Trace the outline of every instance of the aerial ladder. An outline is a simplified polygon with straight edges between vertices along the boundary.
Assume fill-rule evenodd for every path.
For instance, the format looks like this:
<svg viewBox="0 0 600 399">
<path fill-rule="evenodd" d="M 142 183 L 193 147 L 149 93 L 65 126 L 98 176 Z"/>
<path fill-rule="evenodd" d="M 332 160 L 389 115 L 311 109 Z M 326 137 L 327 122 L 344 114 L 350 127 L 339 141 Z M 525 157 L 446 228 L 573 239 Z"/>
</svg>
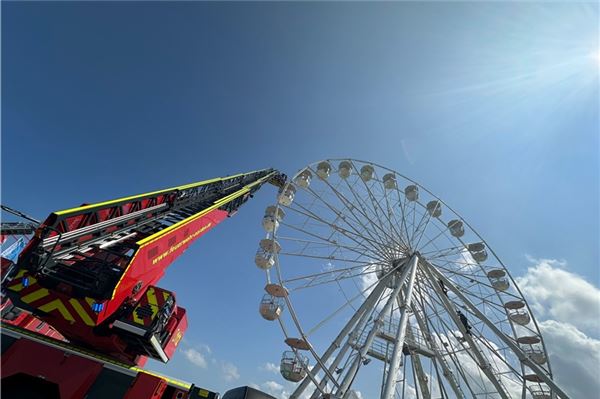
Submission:
<svg viewBox="0 0 600 399">
<path fill-rule="evenodd" d="M 17 309 L 46 327 L 36 330 L 30 321 L 27 325 L 6 317 L 9 312 L 3 311 L 2 382 L 4 390 L 6 380 L 17 375 L 37 373 L 46 366 L 31 364 L 49 348 L 60 349 L 62 354 L 89 360 L 102 359 L 114 369 L 141 371 L 148 358 L 168 362 L 182 338 L 188 324 L 185 309 L 177 304 L 175 293 L 157 286 L 167 267 L 195 241 L 226 218 L 232 216 L 264 183 L 270 183 L 282 190 L 287 177 L 274 169 L 265 169 L 170 188 L 54 212 L 40 223 L 30 218 L 27 223 L 3 224 L 2 229 L 15 234 L 33 234 L 15 263 L 3 259 L 2 276 L 3 303 L 11 303 L 10 310 Z M 162 390 L 161 396 L 125 396 L 133 398 L 164 398 L 164 392 L 177 392 L 184 399 L 193 389 Z M 83 389 L 72 395 L 61 394 L 57 397 L 72 399 L 93 397 Z M 85 384 L 93 384 L 94 378 L 88 377 Z M 152 378 L 152 374 L 144 373 L 142 378 Z M 57 383 L 62 393 L 65 383 Z M 10 345 L 5 345 L 5 337 L 9 337 Z"/>
</svg>

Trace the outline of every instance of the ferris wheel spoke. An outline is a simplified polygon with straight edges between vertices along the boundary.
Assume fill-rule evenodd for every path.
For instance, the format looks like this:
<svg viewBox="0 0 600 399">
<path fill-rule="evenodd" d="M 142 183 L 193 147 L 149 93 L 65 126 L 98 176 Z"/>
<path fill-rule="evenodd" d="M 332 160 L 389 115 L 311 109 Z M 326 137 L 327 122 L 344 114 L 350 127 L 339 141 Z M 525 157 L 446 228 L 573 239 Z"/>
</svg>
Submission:
<svg viewBox="0 0 600 399">
<path fill-rule="evenodd" d="M 454 335 L 457 327 L 451 319 L 449 323 L 442 317 L 436 317 L 437 326 L 430 320 L 432 329 L 438 337 L 445 337 L 446 341 L 442 340 L 442 344 L 447 347 L 446 354 L 452 362 L 454 367 L 473 396 L 475 397 L 489 391 L 487 386 L 489 379 L 482 371 L 476 356 L 466 346 L 458 344 L 458 338 Z M 475 368 L 476 375 L 471 372 L 467 372 L 462 365 L 463 362 L 459 361 L 458 355 L 466 355 Z M 424 302 L 433 309 L 437 309 L 427 298 Z M 457 341 L 456 345 L 452 343 L 455 338 Z M 436 297 L 432 294 L 429 299 Z M 476 384 L 476 389 L 471 386 Z M 434 311 L 438 313 L 439 309 Z"/>
<path fill-rule="evenodd" d="M 366 287 L 360 291 L 353 297 L 349 299 L 342 305 L 336 309 L 329 315 L 326 317 L 307 332 L 307 336 L 311 336 L 313 334 L 319 329 L 325 325 L 326 323 L 330 321 L 337 315 L 348 307 L 353 305 L 351 304 L 359 298 L 365 298 L 365 294 L 374 288 L 380 282 L 376 281 Z M 367 306 L 363 311 L 369 310 Z M 377 295 L 381 297 L 381 294 Z M 385 295 L 383 298 L 385 299 Z"/>
<path fill-rule="evenodd" d="M 385 224 L 381 219 L 379 216 L 379 212 L 377 210 L 378 207 L 381 212 L 381 213 L 385 214 L 385 211 L 381 205 L 376 199 L 376 198 L 371 189 L 367 183 L 367 182 L 360 178 L 359 180 L 362 182 L 364 187 L 373 206 L 373 211 L 374 211 L 381 226 L 385 225 Z M 391 226 L 394 231 L 395 231 L 400 239 L 402 235 Z M 352 167 L 356 168 L 355 166 Z"/>
<path fill-rule="evenodd" d="M 350 184 L 346 181 L 349 189 L 356 201 L 359 206 L 362 210 L 362 212 L 365 217 L 370 225 L 377 228 L 378 232 L 379 230 L 381 234 L 384 234 L 387 238 L 388 234 L 384 229 L 382 229 L 380 225 L 371 219 L 368 215 L 365 206 L 367 204 L 360 200 L 360 199 L 356 192 Z M 398 239 L 403 246 L 408 246 L 407 244 L 403 239 L 402 234 L 398 234 Z M 377 218 L 378 216 L 376 213 L 375 215 Z"/>
<path fill-rule="evenodd" d="M 406 204 L 407 200 L 406 195 L 403 196 L 400 192 L 398 188 L 396 186 L 396 190 L 398 197 L 398 201 L 399 207 L 401 211 L 401 228 L 403 227 L 406 235 L 406 239 L 408 243 L 410 247 L 409 235 L 407 223 L 407 217 Z M 415 246 L 413 249 L 416 250 Z"/>
<path fill-rule="evenodd" d="M 296 257 L 301 257 L 326 260 L 332 261 L 330 260 L 339 260 L 348 263 L 353 263 L 363 265 L 368 265 L 371 264 L 363 261 L 352 260 L 348 259 L 338 259 L 334 257 L 328 256 L 321 256 L 317 255 L 303 254 L 287 252 L 280 252 L 280 255 L 284 255 Z"/>
<path fill-rule="evenodd" d="M 462 323 L 457 312 L 452 305 L 450 300 L 441 292 L 441 288 L 432 283 L 434 280 L 432 269 L 428 266 L 426 262 L 422 262 L 424 273 L 430 282 L 430 286 L 436 293 L 451 320 L 463 335 L 463 339 L 468 343 L 472 353 L 476 359 L 476 362 L 480 367 L 483 372 L 494 386 L 500 396 L 504 399 L 508 399 L 509 397 L 504 386 L 482 352 L 473 339 L 470 332 L 467 328 L 467 325 Z M 447 284 L 451 280 L 445 279 L 443 284 Z"/>
<path fill-rule="evenodd" d="M 316 250 L 322 250 L 334 248 L 354 253 L 360 256 L 358 257 L 365 257 L 364 251 L 360 251 L 352 247 L 346 245 L 342 245 L 338 243 L 302 230 L 298 229 L 297 231 L 304 233 L 313 237 L 314 238 L 321 239 L 321 241 L 316 241 L 308 240 L 300 238 L 284 236 L 277 236 L 278 240 L 282 242 L 288 242 L 311 245 L 310 247 L 304 247 L 302 252 L 306 251 L 309 248 Z"/>
<path fill-rule="evenodd" d="M 398 237 L 400 241 L 404 246 L 407 251 L 410 247 L 410 242 L 409 237 L 403 237 L 402 232 L 402 223 L 397 220 L 396 214 L 394 211 L 393 205 L 394 204 L 390 205 L 390 200 L 388 197 L 388 191 L 390 192 L 390 196 L 393 191 L 397 191 L 397 186 L 395 190 L 391 190 L 383 189 L 386 206 L 387 210 L 388 220 L 390 224 L 390 228 L 394 230 L 395 233 Z M 400 226 L 400 231 L 396 230 L 394 226 Z"/>
<path fill-rule="evenodd" d="M 482 292 L 477 296 L 479 300 L 487 305 L 493 306 L 504 313 L 505 309 L 501 304 L 492 301 L 492 299 L 497 299 L 498 294 L 492 286 L 487 282 L 474 279 L 472 275 L 466 276 L 455 272 L 452 270 L 437 266 L 441 270 L 447 272 L 448 277 L 452 276 L 460 278 L 463 282 L 461 289 L 466 295 L 473 295 L 471 289 L 484 287 L 490 291 L 486 292 Z M 503 296 L 507 296 L 515 300 L 522 300 L 522 297 L 513 294 L 509 292 L 503 292 Z"/>
<path fill-rule="evenodd" d="M 338 247 L 342 245 L 337 242 L 337 240 L 333 240 L 333 236 L 336 230 L 332 230 L 332 234 L 328 237 L 321 236 L 315 233 L 309 231 L 304 228 L 297 227 L 283 222 L 281 224 L 304 235 L 314 238 L 330 245 Z M 350 248 L 351 251 L 366 257 L 366 253 L 370 253 L 374 259 L 380 259 L 380 254 L 374 252 L 366 246 L 366 243 L 362 242 L 362 245 L 356 248 L 352 248 L 347 245 L 342 246 L 345 248 Z"/>
<path fill-rule="evenodd" d="M 322 181 L 329 187 L 344 206 L 353 216 L 354 220 L 360 224 L 365 232 L 373 239 L 375 238 L 370 230 L 367 226 L 374 227 L 379 227 L 379 225 L 373 223 L 369 217 L 360 203 L 358 207 L 348 198 L 339 191 L 339 186 L 335 187 L 326 180 Z M 352 188 L 347 179 L 342 179 L 350 189 L 356 199 L 356 196 Z M 380 229 L 391 243 L 393 241 L 393 237 L 385 233 L 386 230 Z M 362 222 L 360 216 L 355 213 L 355 210 L 363 216 L 366 219 L 367 223 Z M 316 196 L 314 192 L 310 189 L 307 190 Z"/>
<path fill-rule="evenodd" d="M 349 221 L 351 220 L 359 224 L 362 230 L 370 233 L 369 229 L 363 222 L 359 220 L 353 212 L 351 212 L 352 217 L 345 217 L 340 210 L 325 201 L 310 188 L 305 188 L 305 191 L 311 194 L 316 198 L 332 212 L 338 216 L 350 228 L 356 233 L 361 236 L 362 236 L 361 232 Z M 380 249 L 385 252 L 387 248 L 385 245 L 380 245 Z M 325 181 L 327 185 L 328 183 Z M 346 204 L 343 205 L 346 206 Z"/>
<path fill-rule="evenodd" d="M 464 246 L 453 246 L 444 248 L 426 252 L 422 252 L 421 255 L 425 256 L 428 259 L 434 259 L 446 257 L 453 255 L 457 255 L 461 254 L 464 249 Z"/>
<path fill-rule="evenodd" d="M 449 288 L 473 311 L 479 318 L 485 322 L 488 327 L 495 333 L 497 337 L 501 339 L 517 356 L 524 363 L 545 383 L 553 390 L 554 390 L 562 397 L 568 398 L 561 388 L 557 386 L 544 369 L 528 358 L 523 351 L 513 339 L 507 336 L 485 317 L 486 316 L 474 306 L 454 285 L 450 283 Z M 436 272 L 434 268 L 425 267 L 431 274 Z M 445 279 L 443 275 L 439 274 L 440 278 Z M 443 282 L 448 283 L 447 279 Z"/>
<path fill-rule="evenodd" d="M 317 392 L 325 387 L 328 380 L 328 376 L 332 375 L 350 348 L 350 339 L 356 332 L 361 330 L 370 316 L 373 309 L 375 309 L 380 300 L 382 294 L 385 289 L 385 280 L 379 280 L 367 288 L 373 288 L 369 295 L 360 307 L 342 329 L 336 338 L 325 352 L 321 359 L 323 363 L 327 363 L 336 350 L 340 349 L 328 369 L 329 373 L 324 375 L 320 383 L 315 385 L 316 389 L 311 397 L 316 397 Z M 310 382 L 306 377 L 291 395 L 292 399 L 298 398 L 304 391 Z M 315 376 L 321 369 L 320 365 L 316 365 L 311 372 Z M 346 365 L 342 367 L 345 369 Z"/>
<path fill-rule="evenodd" d="M 373 249 L 366 246 L 362 242 L 357 241 L 356 237 L 370 244 L 380 251 L 385 254 L 387 251 L 385 244 L 378 241 L 374 241 L 364 236 L 351 225 L 348 224 L 347 220 L 344 220 L 339 213 L 335 215 L 355 231 L 350 231 L 343 227 L 327 221 L 315 214 L 301 205 L 296 204 L 301 210 L 294 208 L 288 208 L 314 220 L 327 225 L 334 231 L 342 234 L 366 250 L 373 252 Z"/>
<path fill-rule="evenodd" d="M 418 248 L 420 242 L 431 220 L 432 216 L 425 208 L 425 212 L 422 215 L 420 220 L 413 234 L 412 242 L 416 243 L 413 246 L 416 248 Z M 421 230 L 421 226 L 423 226 L 422 228 Z"/>
<path fill-rule="evenodd" d="M 432 285 L 434 283 L 428 280 L 427 285 L 423 284 L 422 287 L 427 286 L 430 292 L 428 296 L 426 301 L 432 303 L 431 300 L 433 300 L 443 307 L 443 305 L 437 297 L 439 295 L 435 295 L 435 291 Z M 446 323 L 443 318 L 438 316 L 437 318 L 439 322 L 443 325 L 446 331 L 450 332 L 451 337 L 453 329 L 449 327 Z M 474 362 L 478 364 L 480 363 L 469 353 Z M 431 304 L 432 309 L 437 308 Z M 435 313 L 439 313 L 436 310 Z M 433 290 L 434 294 L 431 293 Z M 447 335 L 449 333 L 444 333 Z"/>
<path fill-rule="evenodd" d="M 516 369 L 513 364 L 510 363 L 508 359 L 500 354 L 499 351 L 507 349 L 507 347 L 501 348 L 496 348 L 492 346 L 489 340 L 482 336 L 476 336 L 476 338 L 487 350 L 491 355 L 488 359 L 492 358 L 491 359 L 495 364 L 495 368 L 498 369 L 505 367 L 509 369 L 505 372 L 499 374 L 508 376 L 504 378 L 512 382 L 520 384 L 524 383 L 524 381 L 521 377 L 521 370 Z M 516 381 L 514 378 L 515 376 L 519 377 Z"/>
<path fill-rule="evenodd" d="M 477 329 L 477 326 L 483 324 L 477 317 L 476 315 L 459 303 L 452 299 L 444 293 L 447 301 L 449 301 L 455 309 L 462 308 L 466 312 L 468 312 L 474 318 L 475 322 L 471 321 L 470 325 L 473 329 Z M 437 288 L 432 286 L 433 282 L 429 281 L 424 283 L 431 291 L 435 292 L 435 290 L 440 289 L 445 286 L 440 278 L 437 283 L 438 284 Z M 468 295 L 479 302 L 479 306 L 489 303 L 473 292 L 469 292 Z M 444 301 L 440 299 L 437 295 L 432 295 L 429 299 L 433 301 L 442 308 L 445 308 Z M 506 319 L 498 318 L 495 322 L 501 322 L 506 321 Z M 464 288 L 462 292 L 465 292 Z"/>
<path fill-rule="evenodd" d="M 441 229 L 438 225 L 439 234 L 438 232 L 433 238 L 429 239 L 426 243 L 419 247 L 416 246 L 415 249 L 420 251 L 422 253 L 422 249 L 426 248 L 434 242 L 443 235 L 446 239 L 447 237 L 447 232 L 445 229 Z M 424 230 L 423 235 L 425 232 Z"/>
<path fill-rule="evenodd" d="M 446 371 L 445 377 L 452 388 L 455 394 L 459 398 L 466 398 L 462 390 L 460 381 L 456 379 L 458 375 L 473 397 L 477 396 L 470 383 L 460 363 L 456 358 L 456 354 L 452 351 L 447 350 L 451 342 L 448 337 L 453 335 L 445 331 L 451 331 L 447 326 L 441 327 L 442 323 L 440 323 L 441 319 L 437 319 L 437 323 L 441 326 L 436 327 L 436 323 L 430 318 L 426 318 L 419 324 L 424 326 L 427 331 L 432 331 L 434 335 L 432 342 L 439 340 L 442 345 L 446 348 L 444 353 L 434 349 L 438 355 L 436 357 L 442 366 Z M 426 304 L 433 309 L 432 313 L 437 314 L 437 309 L 436 311 L 430 303 L 421 296 L 421 307 L 423 314 L 428 314 Z M 450 359 L 453 367 L 451 368 L 446 358 Z M 444 341 L 441 337 L 445 337 L 448 342 Z M 418 321 L 421 316 L 417 316 Z M 476 383 L 478 381 L 470 381 Z M 441 332 L 442 328 L 444 332 Z"/>
<path fill-rule="evenodd" d="M 394 212 L 393 207 L 390 206 L 388 196 L 388 190 L 384 188 L 378 187 L 378 188 L 383 190 L 383 194 L 380 195 L 385 201 L 385 205 L 386 209 L 385 211 L 380 199 L 379 201 L 373 194 L 372 201 L 376 202 L 379 208 L 382 212 L 390 228 L 390 231 L 397 236 L 399 241 L 403 244 L 407 251 L 410 247 L 410 242 L 408 236 L 404 237 L 402 233 L 402 222 L 399 223 Z M 396 230 L 398 226 L 401 230 Z"/>
<path fill-rule="evenodd" d="M 296 287 L 291 287 L 290 291 L 296 291 L 320 285 L 331 283 L 363 276 L 376 273 L 376 270 L 367 271 L 368 268 L 376 265 L 363 265 L 344 269 L 338 269 L 331 271 L 283 280 L 282 281 L 283 285 L 294 283 L 305 282 L 305 283 Z"/>
<path fill-rule="evenodd" d="M 341 234 L 353 242 L 365 251 L 371 253 L 375 259 L 381 256 L 378 252 L 371 248 L 365 245 L 369 243 L 378 248 L 382 248 L 381 244 L 371 241 L 364 237 L 359 234 L 354 233 L 347 230 L 339 226 L 320 218 L 308 211 L 308 213 L 294 208 L 288 208 L 288 209 L 303 215 L 309 217 L 327 227 L 333 230 L 331 232 L 336 232 Z M 300 229 L 296 227 L 295 229 L 301 231 L 306 234 L 315 237 L 319 237 L 309 233 L 304 230 Z"/>
<path fill-rule="evenodd" d="M 430 295 L 427 297 L 426 302 L 429 302 L 431 309 L 438 309 L 438 305 L 443 307 L 443 305 L 435 293 L 431 295 L 431 291 L 433 291 L 432 283 L 428 282 L 428 287 L 430 291 Z M 443 317 L 436 317 L 441 328 L 445 331 L 443 334 L 448 337 L 454 337 L 454 329 L 447 323 Z M 474 363 L 475 364 L 480 364 L 477 358 L 469 351 L 464 349 L 459 351 L 468 354 Z M 476 385 L 482 389 L 486 389 L 479 381 L 475 380 Z M 487 380 L 489 378 L 479 375 L 483 380 Z M 460 374 L 464 375 L 466 373 L 460 369 Z M 432 300 L 436 302 L 437 306 L 434 306 Z M 450 324 L 451 322 L 454 326 L 454 322 L 450 319 Z M 435 331 L 439 331 L 438 329 L 434 327 Z M 440 311 L 434 311 L 437 313 Z M 456 350 L 452 351 L 456 353 Z"/>
</svg>

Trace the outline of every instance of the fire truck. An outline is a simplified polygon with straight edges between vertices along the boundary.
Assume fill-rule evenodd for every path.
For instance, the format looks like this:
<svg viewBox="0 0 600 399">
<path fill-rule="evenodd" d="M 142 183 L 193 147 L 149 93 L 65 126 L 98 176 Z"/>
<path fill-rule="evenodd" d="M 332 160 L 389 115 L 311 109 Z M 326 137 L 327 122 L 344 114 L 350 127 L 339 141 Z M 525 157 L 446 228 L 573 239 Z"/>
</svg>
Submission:
<svg viewBox="0 0 600 399">
<path fill-rule="evenodd" d="M 2 236 L 25 236 L 31 239 L 14 259 L 2 259 L 2 295 L 1 386 L 3 398 L 93 399 L 98 398 L 150 399 L 219 398 L 219 393 L 142 369 L 149 357 L 165 363 L 171 359 L 188 326 L 186 310 L 177 303 L 175 293 L 157 286 L 167 267 L 193 243 L 221 222 L 232 215 L 267 182 L 282 190 L 286 180 L 285 175 L 273 169 L 256 171 L 198 182 L 118 199 L 80 206 L 52 213 L 42 222 L 3 206 L 3 210 L 24 218 L 26 222 L 2 223 Z"/>
</svg>

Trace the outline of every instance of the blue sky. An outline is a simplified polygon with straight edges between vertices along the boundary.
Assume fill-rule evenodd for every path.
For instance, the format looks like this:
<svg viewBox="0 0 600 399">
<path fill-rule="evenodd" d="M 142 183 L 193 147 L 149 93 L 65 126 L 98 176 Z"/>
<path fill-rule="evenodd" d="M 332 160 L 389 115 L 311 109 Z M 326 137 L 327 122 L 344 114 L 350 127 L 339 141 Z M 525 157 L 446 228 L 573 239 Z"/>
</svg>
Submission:
<svg viewBox="0 0 600 399">
<path fill-rule="evenodd" d="M 43 219 L 51 210 L 264 167 L 275 167 L 289 174 L 318 159 L 347 157 L 373 161 L 412 177 L 441 197 L 474 226 L 516 276 L 525 275 L 533 263 L 527 259 L 548 259 L 597 287 L 599 283 L 599 73 L 598 4 L 591 3 L 108 3 L 2 3 L 2 202 Z M 193 364 L 180 352 L 170 365 L 153 367 L 219 391 L 244 383 L 282 380 L 264 369 L 265 362 L 277 363 L 284 346 L 279 331 L 262 320 L 256 311 L 264 280 L 252 262 L 256 244 L 263 234 L 260 224 L 263 209 L 275 199 L 275 189 L 267 186 L 235 216 L 204 237 L 173 265 L 161 285 L 177 292 L 179 303 L 189 310 L 190 326 L 182 349 L 196 349 L 207 361 L 206 368 Z M 595 330 L 586 334 L 598 340 L 600 334 Z"/>
</svg>

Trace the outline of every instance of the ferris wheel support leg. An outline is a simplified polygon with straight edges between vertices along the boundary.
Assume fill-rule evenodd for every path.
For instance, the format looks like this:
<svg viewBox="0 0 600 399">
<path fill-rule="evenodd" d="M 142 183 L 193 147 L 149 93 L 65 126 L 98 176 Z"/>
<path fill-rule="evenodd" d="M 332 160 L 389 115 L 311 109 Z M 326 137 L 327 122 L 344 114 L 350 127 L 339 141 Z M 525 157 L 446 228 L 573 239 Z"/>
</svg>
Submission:
<svg viewBox="0 0 600 399">
<path fill-rule="evenodd" d="M 464 394 L 458 385 L 454 375 L 446 362 L 438 350 L 433 339 L 431 337 L 431 333 L 428 326 L 422 318 L 419 312 L 415 311 L 413 313 L 418 324 L 420 329 L 427 334 L 426 338 L 430 345 L 430 350 L 431 348 L 435 355 L 435 360 L 439 363 L 442 368 L 442 373 L 443 375 L 449 383 L 457 398 L 465 398 Z"/>
<path fill-rule="evenodd" d="M 405 267 L 403 272 L 397 284 L 383 308 L 379 313 L 373 324 L 373 326 L 369 332 L 364 344 L 359 351 L 350 368 L 344 377 L 341 385 L 337 391 L 336 395 L 343 398 L 347 397 L 349 390 L 349 388 L 352 383 L 362 360 L 371 346 L 376 334 L 379 330 L 383 322 L 384 317 L 389 313 L 398 295 L 403 287 L 409 273 L 412 270 L 411 267 Z M 408 265 L 412 265 L 411 261 Z"/>
<path fill-rule="evenodd" d="M 434 267 L 424 261 L 426 272 L 442 280 L 447 288 L 460 298 L 479 319 L 489 328 L 516 354 L 520 361 L 526 365 L 550 387 L 552 391 L 558 394 L 561 399 L 569 399 L 569 397 L 545 372 L 540 366 L 533 362 L 513 340 L 508 337 L 475 306 L 455 285 Z"/>
<path fill-rule="evenodd" d="M 410 275 L 404 298 L 404 300 L 400 306 L 401 316 L 397 331 L 391 360 L 383 394 L 382 399 L 391 399 L 394 397 L 396 382 L 397 384 L 397 376 L 400 365 L 401 357 L 406 333 L 406 329 L 408 321 L 408 310 L 410 306 L 412 298 L 412 294 L 416 275 L 419 256 L 415 253 L 408 264 L 408 268 L 410 271 Z M 396 299 L 397 295 L 393 298 Z"/>
<path fill-rule="evenodd" d="M 348 351 L 348 350 L 352 348 L 352 342 L 356 340 L 360 336 L 360 332 L 364 327 L 365 324 L 368 320 L 379 299 L 385 288 L 385 281 L 381 286 L 381 291 L 374 300 L 366 309 L 357 324 L 348 335 L 346 341 L 341 348 L 329 368 L 329 372 L 333 374 Z M 318 387 L 323 388 L 327 382 L 327 377 L 325 376 Z M 310 399 L 316 399 L 318 390 L 315 390 Z"/>
<path fill-rule="evenodd" d="M 367 298 L 344 327 L 330 346 L 326 351 L 321 358 L 322 363 L 326 363 L 331 356 L 341 345 L 346 335 L 356 326 L 361 327 L 368 317 L 372 308 L 374 308 L 385 288 L 386 281 L 380 280 L 377 284 Z M 301 395 L 311 382 L 311 379 L 307 376 L 299 385 L 289 398 L 296 399 Z M 320 364 L 316 364 L 314 368 L 308 372 L 315 377 L 321 369 Z M 329 368 L 329 372 L 333 372 L 341 360 L 336 358 Z M 318 384 L 321 389 L 327 384 L 327 376 L 324 376 L 323 380 Z"/>
<path fill-rule="evenodd" d="M 420 359 L 420 355 L 415 353 L 411 353 L 411 359 L 413 363 L 419 383 L 419 387 L 421 391 L 422 397 L 425 399 L 431 399 L 431 396 L 428 384 L 428 379 L 425 373 Z M 412 333 L 409 327 L 407 330 L 407 336 L 410 340 L 412 337 Z"/>
<path fill-rule="evenodd" d="M 501 382 L 493 372 L 491 366 L 466 330 L 462 323 L 461 323 L 457 313 L 452 304 L 441 290 L 435 277 L 439 277 L 445 283 L 450 281 L 440 274 L 428 262 L 424 261 L 421 264 L 425 273 L 431 282 L 431 286 L 434 290 L 454 323 L 459 329 L 472 351 L 480 368 L 497 390 L 497 393 L 504 399 L 510 399 L 510 398 Z"/>
</svg>

